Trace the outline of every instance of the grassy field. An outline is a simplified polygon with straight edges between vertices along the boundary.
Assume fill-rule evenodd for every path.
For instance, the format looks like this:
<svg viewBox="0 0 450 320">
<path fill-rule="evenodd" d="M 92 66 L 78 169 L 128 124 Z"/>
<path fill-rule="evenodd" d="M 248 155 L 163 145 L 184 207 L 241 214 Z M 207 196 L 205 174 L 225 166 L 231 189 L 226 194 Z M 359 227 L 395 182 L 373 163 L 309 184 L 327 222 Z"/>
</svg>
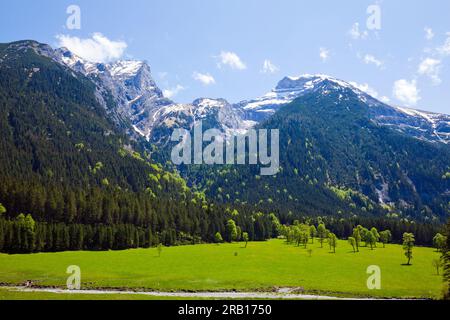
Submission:
<svg viewBox="0 0 450 320">
<path fill-rule="evenodd" d="M 311 258 L 305 249 L 286 244 L 281 240 L 272 240 L 267 242 L 249 243 L 246 249 L 239 243 L 216 245 L 201 245 L 163 248 L 160 258 L 156 249 L 140 249 L 123 251 L 43 253 L 28 255 L 10 255 L 0 254 L 0 284 L 21 284 L 26 280 L 33 280 L 37 285 L 64 287 L 68 276 L 65 272 L 69 265 L 78 265 L 81 269 L 82 288 L 122 288 L 166 291 L 216 291 L 235 290 L 246 291 L 271 290 L 275 287 L 295 287 L 302 288 L 307 292 L 351 296 L 395 297 L 440 298 L 442 286 L 442 278 L 436 275 L 436 271 L 432 266 L 432 260 L 440 256 L 431 248 L 414 248 L 413 266 L 402 265 L 406 262 L 401 245 L 389 245 L 384 248 L 380 245 L 374 250 L 362 247 L 360 253 L 353 253 L 346 241 L 339 241 L 336 254 L 330 253 L 326 243 L 322 249 L 317 242 L 308 246 L 313 250 Z M 368 290 L 366 284 L 367 277 L 366 270 L 369 265 L 378 265 L 381 269 L 382 290 Z M 0 294 L 0 300 L 12 294 L 3 290 Z M 38 293 L 25 293 L 38 296 Z"/>
</svg>

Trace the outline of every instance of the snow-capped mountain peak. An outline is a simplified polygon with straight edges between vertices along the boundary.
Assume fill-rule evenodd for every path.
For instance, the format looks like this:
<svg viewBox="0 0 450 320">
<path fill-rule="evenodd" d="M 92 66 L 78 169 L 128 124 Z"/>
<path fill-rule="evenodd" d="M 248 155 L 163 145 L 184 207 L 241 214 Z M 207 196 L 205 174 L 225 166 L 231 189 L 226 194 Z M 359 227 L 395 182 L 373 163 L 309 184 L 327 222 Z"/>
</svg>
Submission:
<svg viewBox="0 0 450 320">
<path fill-rule="evenodd" d="M 312 89 L 319 84 L 325 81 L 328 81 L 345 88 L 354 88 L 350 84 L 346 82 L 325 74 L 313 74 L 315 75 L 308 74 L 304 74 L 296 77 L 290 76 L 286 77 L 280 81 L 275 89 L 279 91 L 288 90 L 299 90 Z"/>
<path fill-rule="evenodd" d="M 108 63 L 92 62 L 82 58 L 83 57 L 78 56 L 66 48 L 61 48 L 56 50 L 62 62 L 69 67 L 86 75 L 97 75 L 101 73 L 109 72 L 109 75 L 119 81 L 135 77 L 142 69 L 148 69 L 148 73 L 150 73 L 150 69 L 145 62 L 136 60 L 119 60 L 114 62 Z"/>
<path fill-rule="evenodd" d="M 110 64 L 110 71 L 112 76 L 118 78 L 130 78 L 136 76 L 140 69 L 143 68 L 145 63 L 143 61 L 129 60 L 120 60 L 112 64 Z"/>
<path fill-rule="evenodd" d="M 277 112 L 280 108 L 309 93 L 324 94 L 328 94 L 331 92 L 339 92 L 339 97 L 336 101 L 337 104 L 350 97 L 356 98 L 369 107 L 369 115 L 374 122 L 378 124 L 391 127 L 395 130 L 412 136 L 419 139 L 428 141 L 450 143 L 450 115 L 427 112 L 406 108 L 390 106 L 371 95 L 357 84 L 353 82 L 347 82 L 331 76 L 322 74 L 304 74 L 299 76 L 288 76 L 279 81 L 275 88 L 268 93 L 260 97 L 253 100 L 240 102 L 237 106 L 245 111 L 245 119 L 258 123 L 268 118 Z"/>
<path fill-rule="evenodd" d="M 306 74 L 295 77 L 291 76 L 284 77 L 271 91 L 259 98 L 252 100 L 240 103 L 241 108 L 246 111 L 250 120 L 260 121 L 272 115 L 282 106 L 290 103 L 296 99 L 308 93 L 321 91 L 321 93 L 326 94 L 333 90 L 350 90 L 359 97 L 358 98 L 364 102 L 377 103 L 376 99 L 352 85 L 352 84 L 324 74 Z"/>
</svg>

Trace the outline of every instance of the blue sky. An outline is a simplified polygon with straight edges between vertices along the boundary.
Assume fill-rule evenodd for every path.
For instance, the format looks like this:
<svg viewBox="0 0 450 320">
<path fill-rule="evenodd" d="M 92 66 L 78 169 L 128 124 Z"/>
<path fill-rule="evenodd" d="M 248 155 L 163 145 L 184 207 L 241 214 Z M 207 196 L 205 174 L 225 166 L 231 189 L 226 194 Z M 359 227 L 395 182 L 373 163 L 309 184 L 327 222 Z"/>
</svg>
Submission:
<svg viewBox="0 0 450 320">
<path fill-rule="evenodd" d="M 222 97 L 232 102 L 258 97 L 268 91 L 284 76 L 308 73 L 325 73 L 347 81 L 353 81 L 379 98 L 396 105 L 407 105 L 425 110 L 450 113 L 450 0 L 421 1 L 391 0 L 378 1 L 352 0 L 341 1 L 261 0 L 99 0 L 92 1 L 36 0 L 2 0 L 0 4 L 0 43 L 30 38 L 56 46 L 62 43 L 76 47 L 86 55 L 105 60 L 120 58 L 145 60 L 150 64 L 155 80 L 176 102 L 189 102 L 198 97 Z M 66 22 L 69 16 L 66 12 L 68 5 L 78 5 L 81 11 L 81 30 L 67 29 Z M 381 13 L 380 30 L 368 29 L 366 22 L 371 15 L 366 12 L 369 5 L 377 5 Z"/>
</svg>

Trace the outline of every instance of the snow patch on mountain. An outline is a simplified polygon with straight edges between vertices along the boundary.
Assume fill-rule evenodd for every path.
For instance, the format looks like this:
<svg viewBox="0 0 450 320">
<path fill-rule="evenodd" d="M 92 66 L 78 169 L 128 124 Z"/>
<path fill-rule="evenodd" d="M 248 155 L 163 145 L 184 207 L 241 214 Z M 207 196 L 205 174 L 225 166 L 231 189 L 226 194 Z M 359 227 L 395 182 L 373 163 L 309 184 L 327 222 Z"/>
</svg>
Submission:
<svg viewBox="0 0 450 320">
<path fill-rule="evenodd" d="M 439 141 L 446 144 L 450 144 L 450 115 L 442 114 L 419 110 L 402 107 L 395 107 L 398 111 L 405 115 L 409 120 L 409 121 L 414 123 L 409 128 L 414 128 L 416 132 L 422 132 L 422 134 L 415 137 L 424 140 L 429 140 L 429 133 Z M 401 125 L 406 126 L 405 123 Z"/>
<path fill-rule="evenodd" d="M 434 126 L 435 128 L 443 116 L 444 115 L 429 112 L 412 109 L 403 107 L 396 107 L 398 110 L 410 116 L 416 117 L 420 117 L 424 119 Z"/>
<path fill-rule="evenodd" d="M 135 76 L 145 63 L 141 61 L 117 61 L 117 62 L 111 65 L 110 70 L 112 76 L 116 78 L 121 78 L 128 79 Z"/>
</svg>

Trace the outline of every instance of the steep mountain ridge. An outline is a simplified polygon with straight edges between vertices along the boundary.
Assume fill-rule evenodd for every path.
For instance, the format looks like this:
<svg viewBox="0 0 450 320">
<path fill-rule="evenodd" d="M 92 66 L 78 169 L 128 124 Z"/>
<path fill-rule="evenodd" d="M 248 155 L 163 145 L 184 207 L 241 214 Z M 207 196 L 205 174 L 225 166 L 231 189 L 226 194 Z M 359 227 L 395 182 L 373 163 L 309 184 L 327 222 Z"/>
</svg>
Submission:
<svg viewBox="0 0 450 320">
<path fill-rule="evenodd" d="M 355 84 L 347 82 L 325 75 L 307 75 L 296 77 L 286 77 L 280 81 L 272 91 L 261 97 L 250 101 L 244 101 L 237 105 L 245 111 L 247 119 L 260 122 L 268 118 L 277 112 L 280 108 L 309 93 L 321 91 L 326 92 L 332 90 L 339 90 L 348 89 L 354 92 L 361 101 L 370 107 L 370 116 L 373 121 L 381 125 L 389 126 L 393 129 L 419 139 L 433 142 L 450 143 L 450 115 L 425 112 L 408 108 L 398 107 L 393 107 L 376 99 L 367 93 L 357 88 Z"/>
<path fill-rule="evenodd" d="M 75 55 L 66 49 L 59 49 L 55 52 L 61 57 L 62 62 L 73 69 L 82 73 L 92 79 L 101 89 L 102 93 L 109 92 L 117 104 L 117 108 L 116 112 L 129 120 L 137 132 L 148 139 L 153 123 L 150 121 L 155 118 L 155 114 L 161 107 L 173 104 L 173 102 L 163 96 L 163 94 L 154 81 L 151 75 L 151 69 L 145 62 L 139 61 L 118 61 L 106 64 L 89 62 Z"/>
<path fill-rule="evenodd" d="M 356 84 L 348 82 L 323 74 L 311 75 L 307 74 L 296 77 L 286 77 L 281 80 L 272 91 L 258 98 L 233 104 L 223 99 L 198 99 L 203 101 L 202 106 L 195 102 L 188 104 L 178 104 L 165 97 L 153 79 L 149 65 L 142 61 L 118 61 L 107 64 L 95 63 L 84 60 L 64 48 L 53 50 L 50 46 L 34 43 L 39 53 L 50 57 L 54 60 L 88 76 L 99 86 L 99 91 L 104 100 L 108 100 L 108 91 L 117 104 L 116 117 L 129 120 L 137 133 L 154 142 L 160 140 L 161 125 L 167 127 L 168 124 L 177 124 L 173 111 L 181 112 L 182 124 L 187 126 L 185 114 L 201 114 L 199 118 L 214 118 L 218 128 L 247 129 L 267 119 L 283 106 L 308 93 L 319 91 L 336 90 L 347 88 L 356 93 L 360 100 L 371 107 L 371 119 L 375 122 L 421 140 L 448 144 L 450 140 L 450 115 L 440 114 L 401 107 L 393 107 L 376 99 L 367 93 L 357 88 Z M 227 113 L 221 113 L 217 112 L 217 101 L 227 106 Z M 196 112 L 197 107 L 202 110 Z M 193 127 L 192 122 L 187 125 Z"/>
</svg>

